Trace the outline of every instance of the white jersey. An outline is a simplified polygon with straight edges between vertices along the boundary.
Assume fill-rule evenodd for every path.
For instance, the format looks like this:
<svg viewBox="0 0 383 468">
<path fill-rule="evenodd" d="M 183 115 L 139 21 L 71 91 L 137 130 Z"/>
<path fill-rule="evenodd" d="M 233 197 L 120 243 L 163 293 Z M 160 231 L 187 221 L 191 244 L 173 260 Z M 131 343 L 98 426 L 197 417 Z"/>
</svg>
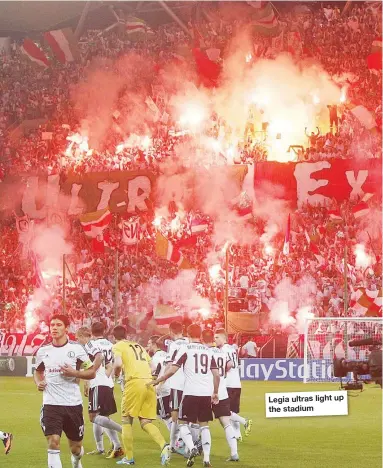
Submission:
<svg viewBox="0 0 383 468">
<path fill-rule="evenodd" d="M 51 343 L 43 346 L 37 351 L 36 358 L 36 370 L 44 372 L 47 385 L 43 393 L 43 405 L 72 406 L 82 405 L 82 397 L 78 379 L 71 377 L 64 377 L 60 371 L 60 367 L 66 364 L 78 370 L 82 367 L 87 368 L 91 367 L 92 363 L 88 355 L 83 346 L 76 342 L 68 341 L 62 346 L 56 346 Z"/>
<path fill-rule="evenodd" d="M 165 372 L 166 363 L 167 357 L 167 352 L 159 350 L 152 355 L 152 375 L 158 378 L 163 376 Z M 160 385 L 156 386 L 157 398 L 164 397 L 170 395 L 170 391 L 169 380 L 167 380 Z"/>
<path fill-rule="evenodd" d="M 173 363 L 175 365 L 183 368 L 185 379 L 185 383 L 183 393 L 184 395 L 201 396 L 212 396 L 212 376 L 211 369 L 218 369 L 211 349 L 200 343 L 190 343 L 182 346 L 178 351 Z"/>
<path fill-rule="evenodd" d="M 85 345 L 85 349 L 87 352 L 92 362 L 94 362 L 95 356 L 100 353 L 103 355 L 103 360 L 101 365 L 97 370 L 95 379 L 92 379 L 89 385 L 91 389 L 97 386 L 106 386 L 112 388 L 114 387 L 113 377 L 107 377 L 106 372 L 106 366 L 112 363 L 113 358 L 112 351 L 113 344 L 108 340 L 104 338 L 97 338 L 91 340 Z"/>
<path fill-rule="evenodd" d="M 180 348 L 184 345 L 188 343 L 188 338 L 180 338 L 176 340 L 171 342 L 170 343 L 168 349 L 166 361 L 168 363 L 173 363 L 178 352 Z M 185 382 L 184 374 L 181 369 L 174 375 L 168 379 L 168 384 L 171 389 L 183 391 L 184 387 L 184 380 Z"/>
<path fill-rule="evenodd" d="M 226 384 L 227 388 L 241 388 L 241 383 L 239 369 L 239 364 L 238 353 L 236 349 L 232 346 L 228 344 L 224 344 L 221 349 L 222 351 L 226 353 L 232 362 L 233 367 L 228 371 L 226 379 Z"/>
<path fill-rule="evenodd" d="M 228 398 L 227 386 L 226 383 L 227 367 L 227 363 L 231 361 L 231 359 L 226 352 L 219 348 L 215 347 L 211 347 L 210 349 L 212 353 L 216 363 L 219 373 L 220 377 L 220 381 L 218 395 L 220 401 Z M 213 380 L 212 378 L 211 388 L 213 394 Z"/>
</svg>

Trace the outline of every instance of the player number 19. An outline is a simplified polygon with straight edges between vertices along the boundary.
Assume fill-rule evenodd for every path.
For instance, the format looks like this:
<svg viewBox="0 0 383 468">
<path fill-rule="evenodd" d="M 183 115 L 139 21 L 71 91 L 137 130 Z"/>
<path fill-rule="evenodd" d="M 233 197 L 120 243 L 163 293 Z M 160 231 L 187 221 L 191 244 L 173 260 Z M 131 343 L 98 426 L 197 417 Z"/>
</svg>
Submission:
<svg viewBox="0 0 383 468">
<path fill-rule="evenodd" d="M 207 374 L 208 370 L 208 356 L 205 354 L 194 354 L 195 364 L 195 373 Z"/>
</svg>

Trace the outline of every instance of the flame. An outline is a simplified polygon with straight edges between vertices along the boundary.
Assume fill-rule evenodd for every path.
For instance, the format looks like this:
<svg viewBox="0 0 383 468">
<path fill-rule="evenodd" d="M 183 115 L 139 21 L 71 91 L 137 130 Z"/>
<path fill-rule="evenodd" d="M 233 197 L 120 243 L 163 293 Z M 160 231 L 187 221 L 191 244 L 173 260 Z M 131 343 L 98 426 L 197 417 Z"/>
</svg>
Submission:
<svg viewBox="0 0 383 468">
<path fill-rule="evenodd" d="M 248 53 L 245 58 L 246 63 L 249 63 L 252 59 L 252 54 L 250 53 Z"/>
<path fill-rule="evenodd" d="M 221 270 L 221 268 L 220 264 L 215 264 L 209 268 L 209 274 L 212 280 L 215 280 L 219 278 Z"/>
<path fill-rule="evenodd" d="M 158 217 L 155 217 L 152 224 L 157 228 L 161 226 L 162 218 L 161 216 L 156 216 Z"/>
<path fill-rule="evenodd" d="M 257 104 L 261 107 L 263 106 L 267 106 L 270 102 L 271 98 L 270 99 L 270 95 L 267 91 L 263 90 L 257 90 L 251 94 L 250 101 L 251 102 Z"/>
<path fill-rule="evenodd" d="M 123 151 L 125 147 L 123 143 L 116 146 L 116 154 L 118 154 Z"/>
<path fill-rule="evenodd" d="M 273 255 L 274 251 L 273 247 L 270 245 L 266 245 L 264 250 L 266 255 L 270 255 L 269 256 Z"/>
<path fill-rule="evenodd" d="M 269 134 L 277 138 L 278 134 L 281 134 L 281 138 L 284 134 L 293 132 L 293 125 L 291 121 L 287 119 L 281 118 L 274 120 L 270 122 L 268 129 Z"/>
<path fill-rule="evenodd" d="M 196 128 L 201 126 L 208 116 L 207 111 L 201 104 L 197 103 L 191 103 L 186 105 L 182 112 L 180 117 L 179 122 L 182 126 Z"/>
<path fill-rule="evenodd" d="M 178 214 L 171 220 L 170 224 L 170 228 L 173 234 L 179 230 L 181 226 L 181 221 L 179 216 Z"/>
<path fill-rule="evenodd" d="M 206 308 L 201 308 L 199 311 L 200 314 L 205 321 L 210 315 L 210 310 Z"/>
<path fill-rule="evenodd" d="M 354 253 L 356 257 L 356 267 L 360 267 L 365 268 L 369 267 L 373 262 L 373 260 L 371 256 L 365 251 L 365 246 L 362 244 L 357 244 L 355 247 Z"/>
<path fill-rule="evenodd" d="M 344 87 L 341 89 L 340 102 L 341 103 L 342 103 L 346 102 L 347 98 L 347 92 L 346 87 Z"/>
<path fill-rule="evenodd" d="M 143 149 L 147 149 L 152 145 L 152 141 L 150 137 L 148 136 L 144 136 L 141 141 L 141 145 Z"/>
</svg>

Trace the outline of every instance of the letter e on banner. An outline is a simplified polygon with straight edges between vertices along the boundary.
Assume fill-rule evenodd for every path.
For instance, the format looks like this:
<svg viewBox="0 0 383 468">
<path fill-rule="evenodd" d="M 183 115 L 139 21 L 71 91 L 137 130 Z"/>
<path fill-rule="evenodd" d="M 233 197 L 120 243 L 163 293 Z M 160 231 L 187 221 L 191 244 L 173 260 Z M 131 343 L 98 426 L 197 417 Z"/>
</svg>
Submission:
<svg viewBox="0 0 383 468">
<path fill-rule="evenodd" d="M 324 196 L 318 193 L 312 193 L 321 187 L 328 185 L 329 181 L 326 179 L 316 179 L 311 177 L 312 174 L 322 170 L 331 168 L 331 164 L 326 161 L 320 161 L 315 163 L 298 163 L 295 168 L 294 174 L 297 184 L 297 203 L 298 207 L 305 203 L 315 204 L 320 203 L 322 204 L 326 201 L 330 201 L 330 198 Z"/>
</svg>

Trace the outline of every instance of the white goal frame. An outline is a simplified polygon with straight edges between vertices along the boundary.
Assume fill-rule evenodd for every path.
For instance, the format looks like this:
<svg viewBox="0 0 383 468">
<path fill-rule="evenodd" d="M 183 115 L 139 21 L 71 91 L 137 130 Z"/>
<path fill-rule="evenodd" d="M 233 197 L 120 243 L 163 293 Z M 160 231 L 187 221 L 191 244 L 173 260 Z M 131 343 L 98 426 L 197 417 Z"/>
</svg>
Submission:
<svg viewBox="0 0 383 468">
<path fill-rule="evenodd" d="M 310 325 L 314 322 L 342 322 L 346 324 L 352 322 L 357 323 L 366 322 L 379 324 L 383 327 L 383 318 L 379 317 L 314 317 L 305 319 L 304 338 L 304 364 L 303 383 L 326 383 L 338 380 L 333 376 L 333 369 L 331 364 L 332 376 L 326 380 L 314 380 L 310 379 L 309 359 L 312 359 L 309 355 L 309 338 L 308 334 Z M 347 326 L 345 335 L 344 333 L 343 341 L 345 352 L 345 358 L 348 359 L 348 348 L 347 344 L 349 340 L 347 333 Z M 326 360 L 326 358 L 317 358 L 320 360 Z M 366 336 L 360 336 L 361 340 Z"/>
</svg>

